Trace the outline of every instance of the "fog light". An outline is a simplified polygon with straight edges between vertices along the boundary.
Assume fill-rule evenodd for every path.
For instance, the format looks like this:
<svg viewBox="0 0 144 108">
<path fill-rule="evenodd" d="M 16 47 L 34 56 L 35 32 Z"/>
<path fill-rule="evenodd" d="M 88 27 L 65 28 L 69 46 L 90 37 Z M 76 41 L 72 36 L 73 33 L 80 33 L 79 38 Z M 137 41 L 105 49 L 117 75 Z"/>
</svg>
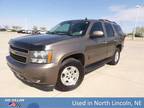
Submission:
<svg viewBox="0 0 144 108">
<path fill-rule="evenodd" d="M 36 83 L 40 83 L 41 81 L 42 80 L 37 80 Z"/>
</svg>

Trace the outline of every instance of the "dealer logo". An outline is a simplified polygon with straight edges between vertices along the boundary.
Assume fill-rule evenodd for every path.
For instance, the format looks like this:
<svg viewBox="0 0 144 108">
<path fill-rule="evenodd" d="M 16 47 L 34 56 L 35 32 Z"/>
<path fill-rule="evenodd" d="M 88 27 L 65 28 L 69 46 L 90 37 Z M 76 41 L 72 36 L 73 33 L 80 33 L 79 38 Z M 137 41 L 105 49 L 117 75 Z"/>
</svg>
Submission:
<svg viewBox="0 0 144 108">
<path fill-rule="evenodd" d="M 15 108 L 20 108 L 21 106 L 21 104 L 17 102 L 9 102 L 8 106 Z"/>
</svg>

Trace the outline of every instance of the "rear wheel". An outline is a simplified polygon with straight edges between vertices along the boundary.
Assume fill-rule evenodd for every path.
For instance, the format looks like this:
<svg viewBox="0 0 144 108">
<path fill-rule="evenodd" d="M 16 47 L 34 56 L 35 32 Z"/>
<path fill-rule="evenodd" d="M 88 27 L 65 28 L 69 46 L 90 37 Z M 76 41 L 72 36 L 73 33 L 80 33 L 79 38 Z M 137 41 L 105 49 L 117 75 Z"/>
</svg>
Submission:
<svg viewBox="0 0 144 108">
<path fill-rule="evenodd" d="M 107 64 L 113 65 L 115 65 L 119 62 L 120 56 L 120 50 L 121 49 L 117 48 L 112 58 L 112 61 Z"/>
<path fill-rule="evenodd" d="M 81 83 L 84 77 L 84 68 L 80 61 L 77 60 L 72 58 L 68 58 L 70 59 L 65 60 L 61 65 L 58 78 L 56 86 L 56 89 L 60 91 L 69 91 L 74 89 L 78 87 Z"/>
</svg>

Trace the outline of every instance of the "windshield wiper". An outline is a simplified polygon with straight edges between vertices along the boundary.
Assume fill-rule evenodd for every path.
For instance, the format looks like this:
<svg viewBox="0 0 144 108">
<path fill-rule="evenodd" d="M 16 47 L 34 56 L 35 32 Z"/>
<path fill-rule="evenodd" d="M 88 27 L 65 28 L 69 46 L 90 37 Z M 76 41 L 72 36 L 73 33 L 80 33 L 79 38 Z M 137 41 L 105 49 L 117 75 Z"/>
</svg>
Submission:
<svg viewBox="0 0 144 108">
<path fill-rule="evenodd" d="M 57 31 L 53 32 L 47 32 L 47 34 L 52 34 L 63 35 L 67 35 L 71 36 L 70 33 L 66 32 L 62 32 Z"/>
<path fill-rule="evenodd" d="M 49 31 L 45 34 L 55 34 L 57 32 L 49 32 Z"/>
<path fill-rule="evenodd" d="M 63 35 L 67 35 L 69 33 L 63 32 L 56 32 L 56 34 Z"/>
</svg>

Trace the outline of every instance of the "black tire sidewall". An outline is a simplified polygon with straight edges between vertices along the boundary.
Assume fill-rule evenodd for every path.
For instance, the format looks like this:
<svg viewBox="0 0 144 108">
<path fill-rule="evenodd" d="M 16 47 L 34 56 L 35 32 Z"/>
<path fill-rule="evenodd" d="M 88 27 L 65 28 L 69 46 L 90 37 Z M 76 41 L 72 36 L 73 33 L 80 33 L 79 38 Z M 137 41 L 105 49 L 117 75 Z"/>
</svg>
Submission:
<svg viewBox="0 0 144 108">
<path fill-rule="evenodd" d="M 114 65 L 118 64 L 120 57 L 120 49 L 118 48 L 116 48 L 114 55 L 113 54 L 111 61 L 107 64 L 111 65 Z M 119 57 L 117 61 L 115 61 L 115 57 L 117 51 L 119 53 Z"/>
<path fill-rule="evenodd" d="M 117 48 L 114 55 L 113 60 L 114 64 L 117 64 L 119 62 L 120 56 L 120 50 Z M 115 61 L 115 58 L 117 51 L 119 56 L 117 61 Z"/>
<path fill-rule="evenodd" d="M 71 58 L 66 60 L 61 64 L 60 68 L 57 82 L 56 87 L 57 90 L 62 91 L 68 91 L 72 90 L 76 88 L 80 85 L 83 80 L 84 76 L 84 68 L 80 61 L 79 61 L 75 59 Z M 61 77 L 60 79 L 62 71 L 67 67 L 70 66 L 75 66 L 79 71 L 79 78 L 76 84 L 72 86 L 65 86 L 61 81 Z"/>
</svg>

